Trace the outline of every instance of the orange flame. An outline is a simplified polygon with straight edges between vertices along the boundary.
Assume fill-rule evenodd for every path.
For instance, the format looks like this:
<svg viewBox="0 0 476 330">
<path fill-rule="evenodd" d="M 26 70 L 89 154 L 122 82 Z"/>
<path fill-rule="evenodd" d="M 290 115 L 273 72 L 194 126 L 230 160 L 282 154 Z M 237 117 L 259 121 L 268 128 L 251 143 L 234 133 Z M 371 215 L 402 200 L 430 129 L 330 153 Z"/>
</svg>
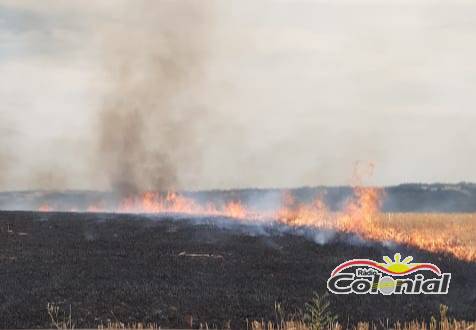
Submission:
<svg viewBox="0 0 476 330">
<path fill-rule="evenodd" d="M 249 222 L 272 221 L 292 227 L 306 227 L 314 229 L 330 229 L 357 234 L 368 240 L 387 241 L 408 245 L 434 252 L 443 252 L 450 253 L 460 259 L 467 260 L 476 260 L 476 245 L 473 237 L 476 230 L 476 215 L 460 215 L 385 213 L 379 212 L 384 191 L 380 188 L 355 186 L 353 196 L 341 212 L 333 212 L 328 209 L 321 196 L 308 203 L 298 203 L 291 192 L 283 193 L 282 206 L 276 210 L 264 211 L 252 210 L 240 201 L 231 201 L 221 205 L 210 203 L 198 203 L 193 199 L 174 192 L 163 194 L 155 192 L 146 192 L 141 195 L 125 198 L 113 212 L 128 213 L 183 214 L 194 216 L 222 216 Z M 98 203 L 88 207 L 87 212 L 101 212 L 108 211 Z M 52 207 L 43 203 L 38 210 L 44 212 L 53 211 Z"/>
<path fill-rule="evenodd" d="M 53 211 L 53 208 L 47 204 L 45 203 L 41 205 L 40 205 L 38 209 L 39 212 L 49 212 Z"/>
</svg>

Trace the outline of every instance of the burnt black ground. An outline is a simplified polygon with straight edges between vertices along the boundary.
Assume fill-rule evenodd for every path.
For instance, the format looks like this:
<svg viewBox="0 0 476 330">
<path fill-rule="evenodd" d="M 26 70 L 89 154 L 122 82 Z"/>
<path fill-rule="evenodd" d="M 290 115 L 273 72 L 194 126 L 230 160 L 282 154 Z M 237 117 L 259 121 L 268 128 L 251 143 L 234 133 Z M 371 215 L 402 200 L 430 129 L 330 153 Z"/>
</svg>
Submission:
<svg viewBox="0 0 476 330">
<path fill-rule="evenodd" d="M 180 326 L 185 315 L 193 315 L 196 325 L 201 321 L 220 327 L 229 319 L 234 328 L 244 327 L 244 319 L 274 319 L 274 302 L 280 302 L 290 313 L 302 307 L 311 297 L 313 292 L 325 293 L 327 278 L 334 267 L 349 258 L 370 258 L 381 261 L 382 255 L 392 255 L 396 252 L 414 256 L 416 262 L 434 262 L 445 272 L 451 272 L 453 276 L 449 294 L 445 296 L 330 296 L 333 309 L 344 324 L 359 320 L 390 321 L 428 318 L 438 314 L 439 303 L 448 304 L 451 317 L 476 320 L 476 265 L 458 261 L 448 256 L 432 254 L 405 247 L 387 247 L 375 242 L 362 242 L 348 235 L 337 234 L 325 245 L 317 244 L 307 237 L 292 232 L 278 233 L 280 228 L 267 229 L 268 235 L 258 234 L 253 227 L 217 225 L 213 221 L 169 220 L 137 215 L 13 212 L 0 213 L 0 328 L 29 328 L 50 326 L 46 311 L 47 302 L 72 307 L 73 315 L 77 327 L 94 327 L 107 320 L 136 321 L 152 321 L 164 326 Z M 212 254 L 213 258 L 180 256 L 180 252 Z M 13 224 L 12 232 L 7 232 L 7 224 Z"/>
</svg>

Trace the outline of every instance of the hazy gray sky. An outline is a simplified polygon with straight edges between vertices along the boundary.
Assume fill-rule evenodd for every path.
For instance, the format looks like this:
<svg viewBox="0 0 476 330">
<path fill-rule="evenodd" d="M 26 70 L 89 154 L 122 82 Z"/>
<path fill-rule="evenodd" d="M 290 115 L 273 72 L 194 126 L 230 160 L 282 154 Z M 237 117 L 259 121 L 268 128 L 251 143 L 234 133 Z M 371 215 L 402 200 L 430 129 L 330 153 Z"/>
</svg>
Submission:
<svg viewBox="0 0 476 330">
<path fill-rule="evenodd" d="M 108 171 L 117 158 L 128 154 L 141 165 L 134 168 L 134 175 L 144 167 L 155 170 L 151 157 L 137 154 L 121 145 L 121 154 L 110 155 L 115 146 L 98 143 L 105 136 L 98 133 L 104 123 L 97 119 L 107 105 L 108 111 L 130 111 L 128 107 L 148 108 L 147 140 L 140 143 L 144 151 L 153 150 L 164 156 L 177 179 L 170 185 L 177 188 L 276 187 L 310 185 L 336 185 L 349 183 L 355 161 L 371 161 L 376 165 L 374 175 L 366 183 L 384 185 L 406 182 L 436 182 L 476 181 L 476 1 L 234 1 L 199 2 L 164 1 L 158 5 L 151 1 L 32 1 L 0 0 L 0 189 L 58 188 L 111 189 L 115 179 Z M 116 131 L 127 140 L 131 131 L 123 124 Z M 159 56 L 159 66 L 150 71 L 155 56 Z M 149 177 L 140 177 L 142 188 Z M 102 152 L 109 155 L 106 159 L 97 155 Z M 119 167 L 115 173 L 126 173 Z M 201 59 L 188 58 L 188 53 Z"/>
</svg>

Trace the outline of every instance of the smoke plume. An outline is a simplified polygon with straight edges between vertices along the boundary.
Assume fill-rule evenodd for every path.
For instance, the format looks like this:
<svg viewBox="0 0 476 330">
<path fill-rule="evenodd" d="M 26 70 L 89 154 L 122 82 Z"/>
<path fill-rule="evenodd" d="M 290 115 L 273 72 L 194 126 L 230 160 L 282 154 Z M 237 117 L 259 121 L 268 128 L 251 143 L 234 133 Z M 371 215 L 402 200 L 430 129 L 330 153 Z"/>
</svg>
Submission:
<svg viewBox="0 0 476 330">
<path fill-rule="evenodd" d="M 194 103 L 193 86 L 200 84 L 200 75 L 206 61 L 206 48 L 211 16 L 210 7 L 201 3 L 187 2 L 147 2 L 147 7 L 138 5 L 124 12 L 120 20 L 129 24 L 109 27 L 104 34 L 104 62 L 112 84 L 99 113 L 98 157 L 100 166 L 113 189 L 125 192 L 173 189 L 177 187 L 177 165 L 188 161 L 197 154 L 195 131 L 197 122 L 205 115 Z M 186 105 L 180 103 L 184 98 L 188 99 Z"/>
<path fill-rule="evenodd" d="M 390 185 L 406 182 L 455 182 L 476 180 L 475 162 L 476 138 L 474 105 L 476 43 L 471 39 L 475 34 L 476 4 L 466 1 L 409 1 L 393 0 L 384 5 L 369 0 L 305 1 L 189 1 L 98 0 L 93 2 L 45 0 L 1 0 L 0 8 L 0 190 L 118 190 L 125 193 L 143 190 L 200 190 L 256 187 L 261 188 L 348 184 L 356 159 L 375 162 L 375 172 L 365 185 Z"/>
</svg>

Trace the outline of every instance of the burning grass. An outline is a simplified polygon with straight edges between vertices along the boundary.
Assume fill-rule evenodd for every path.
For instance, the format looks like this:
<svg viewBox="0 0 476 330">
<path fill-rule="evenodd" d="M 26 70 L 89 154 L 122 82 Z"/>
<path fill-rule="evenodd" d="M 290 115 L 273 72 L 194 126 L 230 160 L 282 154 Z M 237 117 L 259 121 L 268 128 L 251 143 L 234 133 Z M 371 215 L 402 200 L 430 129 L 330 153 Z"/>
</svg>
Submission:
<svg viewBox="0 0 476 330">
<path fill-rule="evenodd" d="M 307 227 L 313 229 L 326 229 L 357 234 L 368 240 L 385 241 L 412 246 L 432 252 L 441 252 L 450 254 L 462 260 L 469 261 L 476 261 L 476 213 L 459 214 L 453 213 L 385 213 L 380 211 L 381 202 L 384 196 L 383 190 L 377 188 L 356 186 L 354 190 L 354 195 L 339 212 L 329 210 L 323 200 L 319 197 L 310 202 L 298 202 L 290 192 L 284 192 L 278 207 L 274 209 L 256 209 L 239 200 L 226 201 L 219 205 L 209 202 L 198 202 L 193 199 L 177 193 L 165 193 L 147 192 L 141 195 L 124 198 L 114 207 L 104 207 L 104 202 L 100 201 L 87 207 L 86 212 L 147 213 L 158 214 L 179 214 L 191 216 L 203 216 L 225 217 L 255 224 L 265 224 L 273 222 L 292 227 Z M 45 212 L 53 211 L 59 209 L 43 203 L 38 210 Z"/>
<path fill-rule="evenodd" d="M 192 315 L 195 328 L 207 321 L 211 328 L 223 328 L 229 319 L 233 329 L 246 327 L 245 319 L 276 322 L 273 304 L 278 301 L 292 313 L 297 309 L 303 308 L 313 292 L 325 292 L 327 279 L 336 265 L 353 258 L 369 258 L 375 260 L 399 252 L 406 256 L 414 256 L 416 260 L 433 263 L 452 274 L 454 280 L 448 295 L 395 295 L 391 297 L 368 295 L 330 296 L 332 311 L 339 316 L 339 323 L 353 325 L 365 320 L 372 324 L 388 320 L 389 324 L 414 320 L 430 322 L 431 315 L 437 315 L 439 304 L 451 306 L 451 315 L 460 320 L 474 320 L 475 284 L 476 263 L 467 263 L 447 255 L 427 253 L 418 249 L 374 242 L 354 241 L 355 235 L 336 233 L 323 245 L 317 245 L 299 230 L 281 231 L 280 225 L 267 228 L 262 236 L 249 233 L 255 226 L 243 225 L 219 226 L 212 220 L 197 221 L 188 217 L 176 219 L 161 217 L 156 221 L 150 215 L 2 211 L 0 215 L 0 248 L 2 252 L 0 281 L 5 302 L 0 309 L 0 328 L 29 328 L 33 325 L 46 327 L 50 324 L 45 311 L 46 302 L 57 302 L 72 307 L 74 321 L 80 327 L 91 328 L 117 319 L 126 322 L 152 322 L 169 327 L 183 327 L 187 325 L 186 315 Z M 293 320 L 286 315 L 285 321 Z"/>
</svg>

